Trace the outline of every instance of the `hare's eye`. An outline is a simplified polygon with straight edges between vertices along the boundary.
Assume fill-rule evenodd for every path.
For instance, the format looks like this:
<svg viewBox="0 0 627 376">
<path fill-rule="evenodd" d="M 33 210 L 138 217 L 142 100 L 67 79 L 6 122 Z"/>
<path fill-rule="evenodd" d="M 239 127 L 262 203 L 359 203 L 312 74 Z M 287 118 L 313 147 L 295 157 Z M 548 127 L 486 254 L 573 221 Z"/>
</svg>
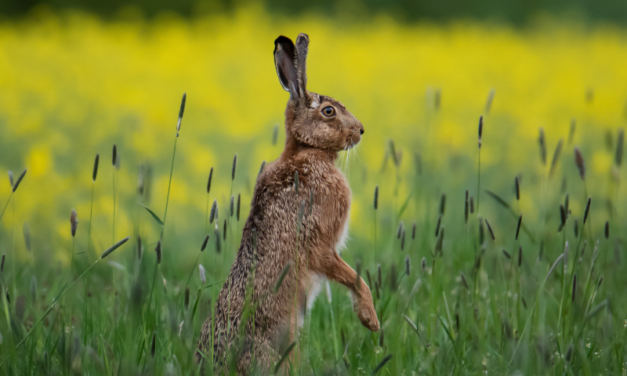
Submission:
<svg viewBox="0 0 627 376">
<path fill-rule="evenodd" d="M 331 106 L 326 106 L 322 111 L 322 113 L 326 116 L 331 116 L 335 115 L 335 109 Z"/>
</svg>

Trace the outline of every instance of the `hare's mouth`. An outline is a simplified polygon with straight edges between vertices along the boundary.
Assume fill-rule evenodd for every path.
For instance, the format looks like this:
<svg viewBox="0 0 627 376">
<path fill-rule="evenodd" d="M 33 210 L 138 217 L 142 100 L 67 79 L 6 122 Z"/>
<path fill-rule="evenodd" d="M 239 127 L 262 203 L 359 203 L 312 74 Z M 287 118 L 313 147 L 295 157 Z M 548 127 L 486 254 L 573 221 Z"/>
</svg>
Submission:
<svg viewBox="0 0 627 376">
<path fill-rule="evenodd" d="M 361 140 L 361 136 L 357 134 L 347 140 L 347 144 L 346 149 L 351 149 L 357 145 Z"/>
</svg>

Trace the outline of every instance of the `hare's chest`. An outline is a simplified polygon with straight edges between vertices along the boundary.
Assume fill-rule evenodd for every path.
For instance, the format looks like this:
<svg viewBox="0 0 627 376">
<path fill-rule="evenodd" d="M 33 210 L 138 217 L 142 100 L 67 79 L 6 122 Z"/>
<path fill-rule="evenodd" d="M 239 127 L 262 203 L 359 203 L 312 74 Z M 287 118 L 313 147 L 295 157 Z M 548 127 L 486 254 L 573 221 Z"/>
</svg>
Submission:
<svg viewBox="0 0 627 376">
<path fill-rule="evenodd" d="M 338 172 L 335 176 L 328 190 L 329 196 L 324 198 L 323 204 L 325 207 L 325 211 L 328 215 L 329 233 L 331 242 L 335 247 L 336 252 L 340 253 L 346 246 L 349 236 L 349 223 L 351 203 L 351 191 L 347 182 L 342 174 Z"/>
</svg>

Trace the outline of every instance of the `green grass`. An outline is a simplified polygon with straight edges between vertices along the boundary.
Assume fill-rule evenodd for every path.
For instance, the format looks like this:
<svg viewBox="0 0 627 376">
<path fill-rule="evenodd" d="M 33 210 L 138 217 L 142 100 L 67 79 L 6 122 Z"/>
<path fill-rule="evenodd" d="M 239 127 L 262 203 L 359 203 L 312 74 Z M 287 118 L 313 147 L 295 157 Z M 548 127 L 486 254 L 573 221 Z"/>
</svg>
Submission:
<svg viewBox="0 0 627 376">
<path fill-rule="evenodd" d="M 369 217 L 362 228 L 351 227 L 352 239 L 344 256 L 353 267 L 360 263 L 372 291 L 382 330 L 379 335 L 362 327 L 352 309 L 352 303 L 343 286 L 331 285 L 329 297 L 323 290 L 306 321 L 300 337 L 283 355 L 296 348 L 295 365 L 287 355 L 281 359 L 291 374 L 470 375 L 479 374 L 622 375 L 626 372 L 627 310 L 624 290 L 627 280 L 624 246 L 621 241 L 622 215 L 617 184 L 610 180 L 584 185 L 571 156 L 558 156 L 558 169 L 553 178 L 539 160 L 530 160 L 520 185 L 521 200 L 527 200 L 538 214 L 523 216 L 521 233 L 516 240 L 520 203 L 514 198 L 515 173 L 499 163 L 482 167 L 481 214 L 477 191 L 475 209 L 465 224 L 465 193 L 479 184 L 478 166 L 471 157 L 451 172 L 438 170 L 420 160 L 421 168 L 402 169 L 402 164 L 415 163 L 397 155 L 398 144 L 385 141 L 380 148 L 389 148 L 394 165 L 366 178 L 351 176 L 356 200 Z M 169 170 L 168 193 L 163 220 L 152 210 L 144 211 L 136 202 L 149 208 L 158 199 L 99 190 L 97 195 L 117 194 L 117 211 L 132 213 L 134 223 L 125 227 L 113 222 L 118 237 L 134 236 L 104 262 L 92 258 L 108 247 L 93 240 L 91 233 L 112 234 L 113 228 L 91 227 L 91 223 L 79 225 L 77 237 L 88 231 L 87 240 L 69 243 L 67 252 L 74 252 L 70 266 L 53 262 L 44 238 L 36 242 L 28 262 L 7 259 L 2 274 L 1 366 L 2 375 L 137 374 L 198 374 L 193 354 L 203 320 L 208 317 L 239 244 L 241 226 L 222 204 L 215 224 L 229 217 L 227 237 L 218 255 L 216 241 L 224 229 L 213 231 L 206 218 L 196 222 L 198 238 L 177 237 L 176 222 L 165 224 L 171 181 L 176 178 L 174 152 Z M 0 253 L 13 258 L 15 244 L 14 231 L 0 233 Z M 560 233 L 559 207 L 568 193 L 571 210 Z M 487 218 L 494 233 L 494 240 L 486 228 L 480 245 L 479 223 Z M 197 272 L 199 261 L 207 270 L 207 282 L 202 285 Z M 588 188 L 592 198 L 590 215 L 583 224 Z M 159 265 L 154 250 L 158 240 L 162 241 L 163 259 Z M 377 211 L 372 206 L 373 186 L 380 185 Z M 397 236 L 400 221 L 404 221 L 404 251 Z M 209 197 L 198 203 L 198 211 L 207 216 Z M 238 176 L 257 168 L 244 162 L 238 168 Z M 232 172 L 230 195 L 242 188 Z M 142 234 L 142 258 L 138 258 L 136 235 Z M 211 236 L 208 247 L 198 253 L 208 230 Z M 609 240 L 604 237 L 605 221 L 611 218 Z M 439 215 L 442 221 L 438 237 L 434 236 Z M 225 156 L 222 167 L 227 171 L 231 158 Z M 483 140 L 483 148 L 491 148 L 489 137 Z M 185 143 L 184 131 L 174 141 Z M 408 255 L 411 265 L 407 276 L 405 261 Z M 571 184 L 561 192 L 563 178 Z M 444 153 L 426 147 L 424 153 Z M 578 223 L 578 237 L 573 231 L 575 219 Z M 71 269 L 81 277 L 72 281 Z M 411 235 L 414 222 L 417 228 L 415 238 Z M 189 301 L 185 304 L 185 293 L 189 287 Z M 582 149 L 594 148 L 593 140 Z M 376 264 L 381 266 L 380 282 Z M 242 197 L 252 196 L 243 190 Z"/>
</svg>

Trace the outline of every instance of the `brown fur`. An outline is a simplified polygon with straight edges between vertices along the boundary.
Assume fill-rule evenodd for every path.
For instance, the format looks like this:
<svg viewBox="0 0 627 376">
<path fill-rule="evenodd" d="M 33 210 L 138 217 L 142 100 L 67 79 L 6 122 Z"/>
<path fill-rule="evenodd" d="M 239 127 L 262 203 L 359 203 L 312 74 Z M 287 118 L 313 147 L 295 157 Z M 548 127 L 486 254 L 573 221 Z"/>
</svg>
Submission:
<svg viewBox="0 0 627 376">
<path fill-rule="evenodd" d="M 352 147 L 360 141 L 363 125 L 337 100 L 306 91 L 306 59 L 309 39 L 305 34 L 300 34 L 295 45 L 287 37 L 279 37 L 275 42 L 275 62 L 280 82 L 291 94 L 286 110 L 286 139 L 285 148 L 280 158 L 266 167 L 257 180 L 249 216 L 244 227 L 242 241 L 238 253 L 216 303 L 214 324 L 209 317 L 203 326 L 198 348 L 207 356 L 211 356 L 211 333 L 215 337 L 213 349 L 215 368 L 225 370 L 236 368 L 238 374 L 248 374 L 254 365 L 267 371 L 297 334 L 298 317 L 304 317 L 309 293 L 318 275 L 340 283 L 349 288 L 354 297 L 354 309 L 363 325 L 376 332 L 380 329 L 369 288 L 350 266 L 341 259 L 335 249 L 349 217 L 351 192 L 345 177 L 335 166 L 338 152 Z M 278 291 L 274 292 L 276 283 L 288 263 L 292 265 Z M 322 111 L 329 106 L 333 107 L 335 116 L 325 116 Z M 301 210 L 303 214 L 301 231 L 297 232 L 297 223 Z M 297 170 L 299 179 L 299 190 L 296 194 L 294 177 Z M 257 234 L 256 247 L 253 247 L 253 228 Z M 197 360 L 201 362 L 202 356 L 197 352 Z M 313 203 L 310 207 L 310 198 L 313 191 Z"/>
</svg>

